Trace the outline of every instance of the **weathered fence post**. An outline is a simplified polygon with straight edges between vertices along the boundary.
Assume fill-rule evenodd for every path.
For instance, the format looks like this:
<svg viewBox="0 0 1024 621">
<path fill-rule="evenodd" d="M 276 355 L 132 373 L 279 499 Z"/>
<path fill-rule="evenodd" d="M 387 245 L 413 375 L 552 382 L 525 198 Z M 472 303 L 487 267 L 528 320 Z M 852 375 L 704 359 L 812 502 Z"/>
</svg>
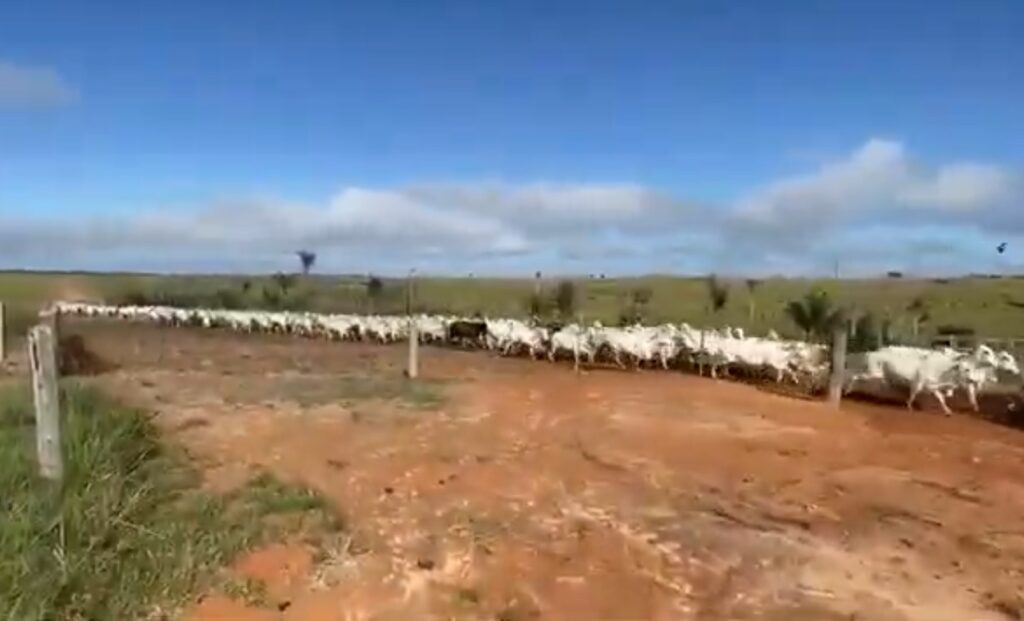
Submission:
<svg viewBox="0 0 1024 621">
<path fill-rule="evenodd" d="M 841 401 L 843 389 L 846 377 L 846 357 L 848 333 L 848 329 L 845 321 L 838 324 L 833 330 L 831 352 L 831 367 L 828 397 L 830 403 L 838 408 Z"/>
<path fill-rule="evenodd" d="M 406 374 L 410 379 L 414 379 L 418 377 L 418 326 L 413 312 L 414 302 L 414 276 L 415 270 L 410 270 L 407 286 L 407 312 L 409 324 L 409 335 L 408 360 Z"/>
<path fill-rule="evenodd" d="M 39 311 L 39 317 L 42 324 L 50 327 L 52 331 L 53 339 L 56 348 L 59 344 L 60 340 L 60 315 L 56 305 L 50 305 Z"/>
<path fill-rule="evenodd" d="M 6 359 L 6 315 L 4 302 L 0 301 L 0 364 Z"/>
<path fill-rule="evenodd" d="M 61 449 L 59 410 L 60 406 L 59 397 L 56 335 L 51 325 L 41 324 L 30 329 L 28 337 L 28 351 L 31 370 L 36 422 L 37 451 L 41 476 L 47 479 L 58 481 L 62 480 L 64 470 Z"/>
<path fill-rule="evenodd" d="M 700 331 L 699 349 L 698 356 L 698 372 L 699 376 L 703 376 L 705 353 L 705 329 L 702 327 Z"/>
</svg>

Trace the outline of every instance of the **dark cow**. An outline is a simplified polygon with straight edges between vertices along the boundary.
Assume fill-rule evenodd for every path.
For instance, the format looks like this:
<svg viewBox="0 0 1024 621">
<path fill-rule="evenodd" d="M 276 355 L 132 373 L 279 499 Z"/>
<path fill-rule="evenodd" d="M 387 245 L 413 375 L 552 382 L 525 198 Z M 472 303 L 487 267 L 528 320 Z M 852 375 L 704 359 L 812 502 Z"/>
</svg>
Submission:
<svg viewBox="0 0 1024 621">
<path fill-rule="evenodd" d="M 449 343 L 464 345 L 469 344 L 479 346 L 484 346 L 487 332 L 487 327 L 485 322 L 481 321 L 474 321 L 458 320 L 449 324 L 447 334 Z"/>
</svg>

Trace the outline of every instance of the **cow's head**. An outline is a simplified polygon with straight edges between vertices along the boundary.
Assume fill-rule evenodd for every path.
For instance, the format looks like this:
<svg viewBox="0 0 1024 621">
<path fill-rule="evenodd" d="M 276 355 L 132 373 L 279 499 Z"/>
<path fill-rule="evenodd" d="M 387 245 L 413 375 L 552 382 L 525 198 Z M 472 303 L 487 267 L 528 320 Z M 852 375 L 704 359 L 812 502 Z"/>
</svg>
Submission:
<svg viewBox="0 0 1024 621">
<path fill-rule="evenodd" d="M 1015 376 L 1021 375 L 1021 371 L 1018 363 L 1011 353 L 1006 351 L 1001 351 L 996 356 L 996 368 L 1000 371 L 1007 374 Z"/>
</svg>

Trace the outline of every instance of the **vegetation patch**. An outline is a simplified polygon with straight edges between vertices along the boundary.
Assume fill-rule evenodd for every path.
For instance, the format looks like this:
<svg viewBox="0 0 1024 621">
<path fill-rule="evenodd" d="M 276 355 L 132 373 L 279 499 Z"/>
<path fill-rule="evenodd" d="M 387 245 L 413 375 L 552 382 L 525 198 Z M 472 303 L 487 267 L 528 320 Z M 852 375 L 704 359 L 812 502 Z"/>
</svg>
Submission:
<svg viewBox="0 0 1024 621">
<path fill-rule="evenodd" d="M 322 374 L 291 374 L 261 377 L 259 382 L 253 382 L 251 377 L 224 377 L 217 386 L 227 402 L 237 404 L 252 404 L 279 401 L 291 402 L 305 408 L 328 404 L 348 404 L 370 400 L 393 401 L 405 407 L 420 410 L 438 409 L 445 401 L 445 382 L 421 378 L 413 381 L 395 372 L 383 371 L 363 374 L 332 375 Z"/>
<path fill-rule="evenodd" d="M 62 435 L 66 474 L 61 486 L 37 478 L 32 412 L 27 390 L 8 390 L 0 394 L 0 581 L 0 619 L 14 621 L 61 619 L 131 619 L 148 617 L 154 610 L 173 611 L 189 596 L 219 585 L 225 578 L 220 569 L 241 551 L 271 540 L 302 535 L 312 540 L 342 527 L 320 498 L 308 490 L 281 483 L 265 474 L 225 497 L 199 490 L 197 474 L 182 456 L 159 442 L 154 428 L 145 414 L 118 406 L 93 390 L 70 384 L 64 389 Z"/>
</svg>

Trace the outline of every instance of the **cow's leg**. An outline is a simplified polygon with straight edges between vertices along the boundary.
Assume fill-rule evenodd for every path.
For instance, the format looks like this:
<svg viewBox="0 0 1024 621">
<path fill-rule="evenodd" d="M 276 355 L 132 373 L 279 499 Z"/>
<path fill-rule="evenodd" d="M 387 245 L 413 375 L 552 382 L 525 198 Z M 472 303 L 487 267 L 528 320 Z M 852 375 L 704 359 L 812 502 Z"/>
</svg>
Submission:
<svg viewBox="0 0 1024 621">
<path fill-rule="evenodd" d="M 844 396 L 849 394 L 861 380 L 863 376 L 856 374 L 850 374 L 846 379 L 844 383 L 843 392 Z"/>
<path fill-rule="evenodd" d="M 969 382 L 966 388 L 968 396 L 969 402 L 974 412 L 980 412 L 980 408 L 977 399 L 977 386 L 973 382 Z"/>
<path fill-rule="evenodd" d="M 946 416 L 953 414 L 946 402 L 941 390 L 933 388 L 931 391 L 939 403 L 942 408 Z"/>
<path fill-rule="evenodd" d="M 913 410 L 913 405 L 915 400 L 917 396 L 923 388 L 923 383 L 917 380 L 915 380 L 911 385 L 909 396 L 907 402 L 907 410 Z"/>
<path fill-rule="evenodd" d="M 547 357 L 550 363 L 555 363 L 556 348 L 554 347 L 550 347 L 547 353 Z"/>
</svg>

